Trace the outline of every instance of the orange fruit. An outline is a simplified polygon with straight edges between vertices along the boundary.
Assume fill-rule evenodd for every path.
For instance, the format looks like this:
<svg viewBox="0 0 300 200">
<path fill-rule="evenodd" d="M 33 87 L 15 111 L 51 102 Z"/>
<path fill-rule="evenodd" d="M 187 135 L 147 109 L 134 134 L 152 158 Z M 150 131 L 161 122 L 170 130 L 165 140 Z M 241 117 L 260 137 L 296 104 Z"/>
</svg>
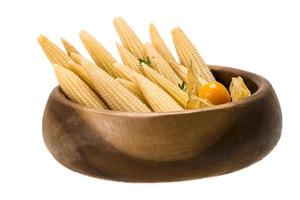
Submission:
<svg viewBox="0 0 300 200">
<path fill-rule="evenodd" d="M 199 90 L 199 97 L 208 99 L 211 103 L 216 105 L 221 104 L 227 103 L 231 101 L 230 95 L 228 91 L 224 85 L 218 82 L 214 81 L 206 84 Z"/>
</svg>

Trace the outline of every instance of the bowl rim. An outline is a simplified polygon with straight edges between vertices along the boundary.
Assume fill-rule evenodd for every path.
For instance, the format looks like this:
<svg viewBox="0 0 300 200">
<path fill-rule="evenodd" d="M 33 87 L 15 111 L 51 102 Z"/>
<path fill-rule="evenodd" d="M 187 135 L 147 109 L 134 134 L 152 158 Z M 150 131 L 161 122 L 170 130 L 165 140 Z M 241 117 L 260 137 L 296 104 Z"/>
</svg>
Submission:
<svg viewBox="0 0 300 200">
<path fill-rule="evenodd" d="M 55 99 L 68 106 L 72 107 L 73 109 L 105 115 L 114 116 L 139 117 L 139 118 L 163 116 L 171 116 L 196 113 L 201 113 L 218 110 L 229 109 L 233 107 L 242 106 L 251 102 L 256 101 L 261 98 L 262 94 L 263 96 L 266 91 L 268 91 L 271 86 L 267 79 L 257 74 L 248 71 L 242 70 L 236 68 L 228 67 L 217 65 L 208 65 L 211 69 L 216 70 L 223 70 L 230 71 L 240 76 L 245 77 L 249 79 L 254 82 L 257 86 L 257 90 L 250 96 L 242 100 L 237 101 L 218 105 L 201 109 L 185 110 L 181 111 L 159 112 L 131 112 L 123 111 L 103 110 L 96 108 L 90 108 L 71 101 L 71 100 L 67 99 L 61 90 L 58 84 L 51 92 L 50 97 L 55 95 Z"/>
</svg>

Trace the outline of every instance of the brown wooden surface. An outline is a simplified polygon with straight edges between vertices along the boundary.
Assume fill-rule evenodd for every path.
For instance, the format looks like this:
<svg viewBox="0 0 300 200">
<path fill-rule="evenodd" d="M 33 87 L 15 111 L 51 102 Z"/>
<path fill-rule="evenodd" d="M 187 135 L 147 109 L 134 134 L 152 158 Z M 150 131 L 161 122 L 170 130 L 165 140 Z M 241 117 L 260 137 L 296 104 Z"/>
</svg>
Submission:
<svg viewBox="0 0 300 200">
<path fill-rule="evenodd" d="M 49 98 L 45 111 L 43 121 L 43 134 L 45 143 L 52 154 L 61 164 L 73 170 L 84 174 L 101 178 L 124 181 L 141 182 L 177 181 L 225 174 L 245 167 L 261 159 L 273 149 L 280 137 L 282 121 L 280 106 L 273 88 L 267 80 L 257 75 L 237 69 L 211 66 L 213 72 L 217 80 L 228 86 L 232 76 L 241 75 L 250 89 L 254 94 L 245 100 L 234 103 L 223 104 L 216 107 L 202 110 L 189 110 L 181 112 L 159 113 L 134 113 L 110 111 L 103 111 L 95 109 L 86 108 L 67 100 L 58 87 L 53 90 Z"/>
</svg>

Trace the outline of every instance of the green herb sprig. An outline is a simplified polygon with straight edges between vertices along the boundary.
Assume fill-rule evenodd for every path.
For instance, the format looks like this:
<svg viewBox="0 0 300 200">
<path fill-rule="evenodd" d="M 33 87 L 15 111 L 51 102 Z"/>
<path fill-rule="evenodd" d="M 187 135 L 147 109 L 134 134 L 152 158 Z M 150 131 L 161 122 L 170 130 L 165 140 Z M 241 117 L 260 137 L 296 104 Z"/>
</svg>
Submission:
<svg viewBox="0 0 300 200">
<path fill-rule="evenodd" d="M 150 65 L 150 60 L 148 56 L 147 56 L 145 60 L 140 58 L 138 59 L 140 63 L 140 64 L 145 63 L 146 65 Z"/>
<path fill-rule="evenodd" d="M 180 83 L 182 84 L 178 84 L 179 88 L 184 91 L 188 90 L 187 89 L 187 86 L 185 82 Z"/>
</svg>

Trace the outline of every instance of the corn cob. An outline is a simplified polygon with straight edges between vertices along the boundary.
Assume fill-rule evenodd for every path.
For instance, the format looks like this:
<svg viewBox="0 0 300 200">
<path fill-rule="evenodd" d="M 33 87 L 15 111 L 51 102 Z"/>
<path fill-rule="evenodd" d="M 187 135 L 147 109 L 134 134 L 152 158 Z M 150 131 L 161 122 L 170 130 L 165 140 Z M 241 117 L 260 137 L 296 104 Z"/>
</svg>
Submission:
<svg viewBox="0 0 300 200">
<path fill-rule="evenodd" d="M 181 64 L 186 67 L 187 67 L 191 65 L 191 59 L 186 55 L 187 53 L 181 48 L 179 46 L 174 40 L 173 38 L 173 42 L 176 50 L 177 55 L 179 59 L 180 63 Z"/>
<path fill-rule="evenodd" d="M 71 53 L 74 53 L 80 55 L 79 51 L 70 43 L 66 40 L 63 38 L 61 38 L 61 42 L 62 42 L 65 49 L 68 55 L 71 56 Z"/>
<path fill-rule="evenodd" d="M 169 64 L 180 78 L 185 82 L 187 82 L 187 68 L 184 66 L 179 64 L 174 57 L 164 41 L 162 37 L 161 37 L 154 24 L 150 24 L 149 33 L 150 31 L 150 36 L 152 44 L 156 49 L 163 57 Z"/>
<path fill-rule="evenodd" d="M 121 58 L 124 64 L 130 67 L 136 71 L 136 72 L 141 73 L 139 66 L 140 62 L 139 62 L 138 58 L 137 58 L 129 51 L 124 47 L 121 45 L 117 43 L 116 44 L 117 48 L 119 52 Z"/>
<path fill-rule="evenodd" d="M 74 53 L 71 53 L 70 56 L 72 60 L 76 63 L 80 65 L 81 64 L 81 60 L 82 56 L 78 54 Z"/>
<path fill-rule="evenodd" d="M 180 28 L 175 28 L 170 32 L 172 33 L 172 37 L 175 48 L 181 64 L 185 65 L 183 66 L 189 67 L 191 64 L 193 58 L 193 60 L 195 59 L 192 54 L 188 54 L 189 47 L 191 47 L 192 51 L 195 49 L 195 48 L 191 42 L 187 37 L 186 35 L 182 35 L 184 34 L 181 30 Z M 195 69 L 196 73 L 197 73 L 201 74 L 201 70 L 199 67 Z M 182 41 L 186 41 L 186 45 L 184 46 L 184 42 Z M 186 46 L 188 46 L 188 47 L 184 47 Z M 192 56 L 189 56 L 190 55 Z"/>
<path fill-rule="evenodd" d="M 152 44 L 160 54 L 169 64 L 180 78 L 185 82 L 187 82 L 186 77 L 186 75 L 182 74 L 181 68 L 185 67 L 183 66 L 178 64 L 175 59 L 171 52 L 162 38 L 154 25 L 155 24 L 150 24 L 149 30 L 150 34 L 150 37 Z"/>
<path fill-rule="evenodd" d="M 117 81 L 121 84 L 127 89 L 140 99 L 142 101 L 147 104 L 147 102 L 139 88 L 136 84 L 125 79 L 120 78 L 116 78 Z"/>
<path fill-rule="evenodd" d="M 78 64 L 71 60 L 72 61 L 68 61 L 69 69 L 79 76 L 89 87 L 95 91 L 96 91 L 90 78 L 88 74 L 82 66 Z"/>
<path fill-rule="evenodd" d="M 57 64 L 65 67 L 68 68 L 68 61 L 72 59 L 57 46 L 46 37 L 44 35 L 40 35 L 38 38 L 38 41 L 40 45 L 47 57 L 49 61 L 53 64 Z"/>
<path fill-rule="evenodd" d="M 152 44 L 156 49 L 162 56 L 171 66 L 176 65 L 177 65 L 177 63 L 174 57 L 171 53 L 167 46 L 166 45 L 164 41 L 160 35 L 154 24 L 150 24 L 149 29 L 151 42 Z"/>
<path fill-rule="evenodd" d="M 135 80 L 133 77 L 134 74 L 138 74 L 138 73 L 129 67 L 128 66 L 116 63 L 115 63 L 113 68 L 114 72 L 117 77 L 122 78 L 128 80 L 132 82 L 136 81 Z"/>
<path fill-rule="evenodd" d="M 85 31 L 83 29 L 80 33 L 80 38 L 82 42 L 94 61 L 99 67 L 101 67 L 108 73 L 112 76 L 114 76 L 112 68 L 113 63 L 117 62 L 116 60 L 95 38 Z"/>
<path fill-rule="evenodd" d="M 188 80 L 187 79 L 187 68 L 185 66 L 178 64 L 179 65 L 174 65 L 172 66 L 177 75 L 178 75 L 186 84 Z"/>
<path fill-rule="evenodd" d="M 143 96 L 142 93 L 139 88 L 136 84 L 132 82 L 122 78 L 116 78 L 116 80 L 129 90 L 131 91 L 138 96 L 142 96 L 141 97 Z"/>
<path fill-rule="evenodd" d="M 145 75 L 145 76 L 153 82 L 160 86 L 162 88 L 179 103 L 181 106 L 186 107 L 187 103 L 189 98 L 187 93 L 182 90 L 176 85 L 164 77 L 156 71 L 150 67 L 143 63 L 142 64 L 142 68 Z"/>
<path fill-rule="evenodd" d="M 183 65 L 188 66 L 192 64 L 188 62 L 192 62 L 195 66 L 194 66 L 196 73 L 208 81 L 215 81 L 215 79 L 213 75 L 208 67 L 204 62 L 197 50 L 189 39 L 185 34 L 180 28 L 176 28 L 172 30 L 172 32 L 173 40 L 178 54 L 181 59 Z"/>
<path fill-rule="evenodd" d="M 88 74 L 84 68 L 82 67 L 81 62 L 82 59 L 86 59 L 84 57 L 75 53 L 71 53 L 71 59 L 73 60 L 68 62 L 68 63 L 71 70 L 78 74 L 82 79 L 88 83 L 90 87 L 96 91 L 91 79 L 90 78 Z M 78 63 L 80 64 L 77 64 Z"/>
<path fill-rule="evenodd" d="M 118 35 L 119 35 L 121 41 L 125 48 L 129 50 L 134 56 L 140 59 L 146 59 L 146 54 L 145 56 L 144 48 L 142 43 L 130 26 L 126 23 L 124 19 L 120 17 L 118 17 L 113 20 L 113 22 L 114 26 Z"/>
<path fill-rule="evenodd" d="M 183 108 L 167 93 L 161 88 L 142 75 L 137 74 L 133 76 L 135 77 L 136 82 L 143 94 L 148 103 L 153 110 L 157 112 L 161 112 L 178 111 L 183 110 Z"/>
<path fill-rule="evenodd" d="M 113 78 L 101 68 L 98 67 L 94 64 L 82 58 L 80 62 L 89 75 L 98 93 L 107 103 L 112 110 L 126 111 L 133 112 L 151 112 L 151 110 L 140 100 L 117 81 Z"/>
<path fill-rule="evenodd" d="M 84 83 L 76 74 L 69 70 L 59 65 L 55 64 L 54 65 L 54 69 L 59 83 L 61 88 L 67 97 L 71 100 L 75 102 L 88 107 L 104 109 L 108 109 L 104 102 L 89 88 L 87 84 Z"/>
<path fill-rule="evenodd" d="M 150 65 L 161 74 L 164 76 L 176 85 L 182 83 L 182 81 L 177 75 L 172 68 L 157 51 L 151 44 L 147 43 L 145 45 L 145 50 L 148 56 L 150 61 Z"/>
</svg>

